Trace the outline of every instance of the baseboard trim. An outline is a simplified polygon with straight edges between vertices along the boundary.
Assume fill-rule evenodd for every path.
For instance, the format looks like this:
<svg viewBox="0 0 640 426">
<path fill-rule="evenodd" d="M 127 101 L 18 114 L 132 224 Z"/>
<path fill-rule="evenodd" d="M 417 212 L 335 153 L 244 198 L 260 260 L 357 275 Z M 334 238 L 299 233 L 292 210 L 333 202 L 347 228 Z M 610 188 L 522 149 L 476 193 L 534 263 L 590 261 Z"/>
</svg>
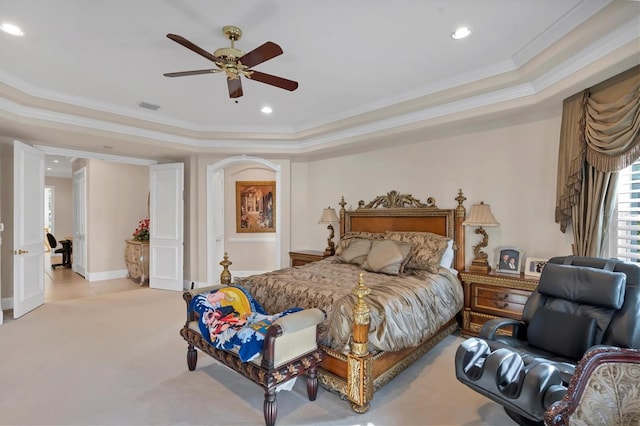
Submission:
<svg viewBox="0 0 640 426">
<path fill-rule="evenodd" d="M 119 270 L 109 271 L 94 273 L 87 272 L 84 278 L 91 282 L 123 278 L 127 278 L 128 272 L 125 268 L 125 270 Z"/>
</svg>

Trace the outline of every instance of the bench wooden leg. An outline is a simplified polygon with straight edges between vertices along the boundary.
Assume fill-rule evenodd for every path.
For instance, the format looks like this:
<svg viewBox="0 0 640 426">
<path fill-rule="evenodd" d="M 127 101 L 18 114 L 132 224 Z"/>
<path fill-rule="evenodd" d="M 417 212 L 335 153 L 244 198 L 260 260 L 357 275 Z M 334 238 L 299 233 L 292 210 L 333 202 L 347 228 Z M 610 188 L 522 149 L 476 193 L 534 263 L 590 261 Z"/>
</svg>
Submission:
<svg viewBox="0 0 640 426">
<path fill-rule="evenodd" d="M 317 394 L 318 388 L 318 384 L 317 371 L 315 366 L 311 366 L 307 371 L 307 387 L 308 397 L 310 401 L 315 401 Z"/>
<path fill-rule="evenodd" d="M 264 415 L 266 426 L 274 426 L 277 414 L 277 409 L 276 392 L 275 388 L 271 388 L 265 392 L 264 407 Z"/>
<path fill-rule="evenodd" d="M 193 371 L 196 367 L 197 361 L 197 352 L 192 344 L 188 344 L 187 357 L 187 362 L 189 371 Z"/>
</svg>

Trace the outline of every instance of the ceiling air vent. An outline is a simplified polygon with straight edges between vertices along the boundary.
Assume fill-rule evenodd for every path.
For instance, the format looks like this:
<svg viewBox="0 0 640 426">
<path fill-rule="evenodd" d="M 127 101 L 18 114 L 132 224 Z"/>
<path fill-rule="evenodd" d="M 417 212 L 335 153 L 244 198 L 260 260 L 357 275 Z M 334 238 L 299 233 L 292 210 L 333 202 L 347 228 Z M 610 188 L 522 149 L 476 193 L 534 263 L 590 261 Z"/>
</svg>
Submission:
<svg viewBox="0 0 640 426">
<path fill-rule="evenodd" d="M 150 110 L 155 111 L 159 109 L 160 107 L 161 106 L 145 102 L 140 102 L 138 105 L 139 107 Z"/>
</svg>

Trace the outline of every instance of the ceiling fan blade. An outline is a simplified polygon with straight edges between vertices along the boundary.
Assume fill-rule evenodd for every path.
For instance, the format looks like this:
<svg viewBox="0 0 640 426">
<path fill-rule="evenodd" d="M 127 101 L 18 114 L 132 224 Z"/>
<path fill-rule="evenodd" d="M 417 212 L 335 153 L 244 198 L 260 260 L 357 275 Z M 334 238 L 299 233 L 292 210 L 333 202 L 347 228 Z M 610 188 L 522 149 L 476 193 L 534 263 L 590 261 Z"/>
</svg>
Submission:
<svg viewBox="0 0 640 426">
<path fill-rule="evenodd" d="M 281 88 L 290 91 L 295 91 L 298 87 L 298 82 L 290 80 L 280 77 L 256 71 L 252 71 L 251 75 L 249 77 L 250 79 Z"/>
<path fill-rule="evenodd" d="M 229 93 L 230 98 L 238 98 L 244 95 L 243 94 L 243 93 L 241 81 L 239 77 L 234 79 L 227 78 Z"/>
<path fill-rule="evenodd" d="M 249 68 L 259 64 L 282 54 L 283 52 L 280 46 L 270 41 L 269 41 L 242 56 L 239 60 L 242 64 Z"/>
<path fill-rule="evenodd" d="M 221 72 L 221 70 L 219 69 L 202 69 L 204 70 L 199 70 L 187 71 L 177 72 L 165 73 L 164 76 L 169 77 L 176 77 L 185 76 L 196 75 Z"/>
<path fill-rule="evenodd" d="M 222 62 L 220 59 L 181 36 L 174 34 L 167 34 L 168 38 L 176 42 L 198 54 L 214 62 Z"/>
</svg>

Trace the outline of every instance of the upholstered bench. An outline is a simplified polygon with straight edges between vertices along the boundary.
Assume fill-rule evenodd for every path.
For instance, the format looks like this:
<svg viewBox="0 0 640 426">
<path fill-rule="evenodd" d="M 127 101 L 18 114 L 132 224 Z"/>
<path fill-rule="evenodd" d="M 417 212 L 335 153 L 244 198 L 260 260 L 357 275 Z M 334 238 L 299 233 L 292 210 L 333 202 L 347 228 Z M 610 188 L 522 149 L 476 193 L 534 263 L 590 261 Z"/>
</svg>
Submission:
<svg viewBox="0 0 640 426">
<path fill-rule="evenodd" d="M 278 319 L 268 328 L 265 338 L 262 353 L 250 361 L 242 362 L 237 352 L 219 349 L 210 344 L 201 334 L 195 313 L 188 310 L 192 300 L 197 294 L 206 293 L 226 287 L 222 285 L 216 285 L 183 292 L 183 298 L 187 304 L 187 321 L 180 331 L 181 336 L 188 342 L 187 362 L 190 372 L 196 368 L 198 348 L 221 363 L 254 382 L 265 390 L 264 415 L 266 426 L 274 426 L 277 414 L 276 388 L 281 385 L 301 375 L 307 375 L 307 391 L 309 400 L 314 401 L 317 395 L 318 383 L 316 366 L 324 359 L 324 353 L 317 345 L 317 327 L 325 318 L 324 312 L 318 309 L 307 309 L 292 313 Z"/>
</svg>

